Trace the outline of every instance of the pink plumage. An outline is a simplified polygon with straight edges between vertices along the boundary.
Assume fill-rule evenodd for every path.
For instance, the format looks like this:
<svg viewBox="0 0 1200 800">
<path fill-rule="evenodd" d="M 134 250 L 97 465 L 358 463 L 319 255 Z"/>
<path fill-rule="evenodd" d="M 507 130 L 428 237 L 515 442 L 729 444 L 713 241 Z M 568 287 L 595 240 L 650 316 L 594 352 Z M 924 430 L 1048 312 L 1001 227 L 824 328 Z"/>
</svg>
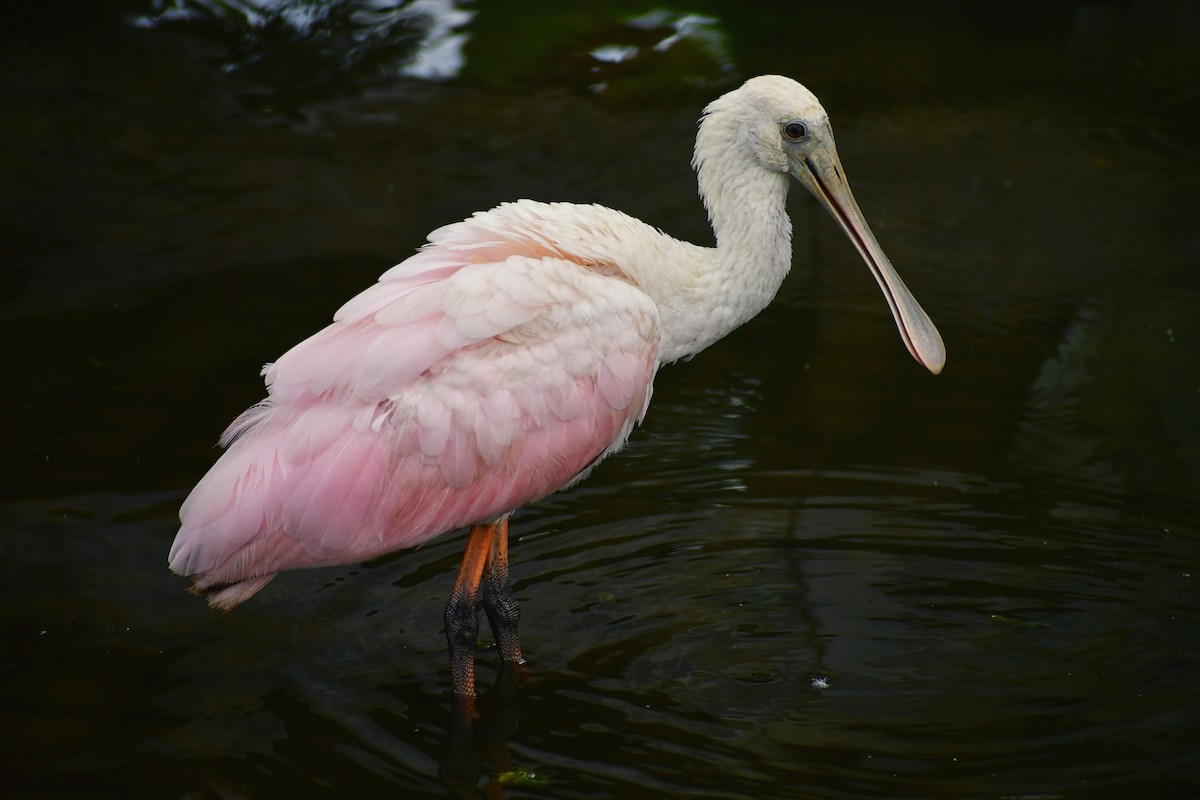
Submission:
<svg viewBox="0 0 1200 800">
<path fill-rule="evenodd" d="M 894 271 L 859 210 L 840 165 L 827 115 L 811 92 L 788 78 L 762 75 L 709 104 L 700 123 L 693 159 L 700 191 L 716 236 L 716 248 L 683 243 L 623 213 L 599 206 L 517 201 L 434 231 L 425 249 L 381 275 L 380 281 L 345 304 L 328 327 L 297 345 L 264 370 L 269 397 L 237 418 L 222 438 L 228 449 L 187 498 L 169 561 L 173 571 L 193 577 L 195 591 L 226 610 L 249 598 L 282 569 L 363 561 L 467 525 L 472 528 L 445 618 L 454 690 L 461 699 L 474 695 L 475 603 L 480 591 L 504 662 L 523 663 L 516 632 L 518 612 L 508 579 L 507 515 L 517 507 L 569 485 L 625 442 L 648 403 L 658 366 L 696 354 L 754 316 L 770 302 L 791 266 L 791 226 L 784 207 L 790 177 L 800 181 L 830 212 L 873 272 L 909 353 L 936 374 L 944 365 L 945 349 L 936 328 Z"/>
<path fill-rule="evenodd" d="M 435 232 L 428 247 L 393 269 L 338 311 L 333 324 L 302 342 L 264 369 L 270 396 L 236 420 L 222 439 L 229 449 L 187 498 L 181 510 L 182 526 L 169 556 L 172 570 L 192 577 L 214 606 L 227 609 L 245 600 L 281 570 L 361 561 L 424 541 L 465 525 L 498 518 L 577 479 L 596 461 L 622 444 L 645 411 L 658 361 L 658 313 L 653 303 L 608 263 L 583 264 L 538 240 L 536 225 L 514 233 L 508 225 L 516 213 L 559 231 L 570 224 L 569 206 L 507 206 Z"/>
</svg>

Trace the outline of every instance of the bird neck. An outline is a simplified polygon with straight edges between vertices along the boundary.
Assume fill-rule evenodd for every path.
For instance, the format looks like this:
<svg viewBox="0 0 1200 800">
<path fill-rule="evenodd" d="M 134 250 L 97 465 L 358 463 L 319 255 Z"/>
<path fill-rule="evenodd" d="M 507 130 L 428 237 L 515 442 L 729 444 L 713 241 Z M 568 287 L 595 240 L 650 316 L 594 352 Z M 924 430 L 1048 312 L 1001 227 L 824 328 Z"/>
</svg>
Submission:
<svg viewBox="0 0 1200 800">
<path fill-rule="evenodd" d="M 775 173 L 756 164 L 723 163 L 717 158 L 697 162 L 699 192 L 705 204 L 716 239 L 716 248 L 694 248 L 686 268 L 688 280 L 676 285 L 681 289 L 669 303 L 658 302 L 665 317 L 661 359 L 664 363 L 694 355 L 754 317 L 772 301 L 791 265 L 791 225 L 785 206 L 789 183 L 787 173 Z"/>
</svg>

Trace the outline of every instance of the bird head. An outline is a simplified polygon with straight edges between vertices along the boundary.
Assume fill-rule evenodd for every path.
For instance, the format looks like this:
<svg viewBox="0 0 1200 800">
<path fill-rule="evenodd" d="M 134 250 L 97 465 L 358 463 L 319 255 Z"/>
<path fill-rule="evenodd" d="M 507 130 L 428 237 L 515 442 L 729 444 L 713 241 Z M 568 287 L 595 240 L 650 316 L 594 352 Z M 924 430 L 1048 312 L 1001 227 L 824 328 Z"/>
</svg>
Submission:
<svg viewBox="0 0 1200 800">
<path fill-rule="evenodd" d="M 934 374 L 939 373 L 945 364 L 945 348 L 938 330 L 894 270 L 857 205 L 840 162 L 827 112 L 812 92 L 800 84 L 784 76 L 758 76 L 709 104 L 701 123 L 693 164 L 702 173 L 710 153 L 749 154 L 757 166 L 769 171 L 789 174 L 803 185 L 831 214 L 869 267 L 886 300 L 904 344 L 915 359 Z"/>
</svg>

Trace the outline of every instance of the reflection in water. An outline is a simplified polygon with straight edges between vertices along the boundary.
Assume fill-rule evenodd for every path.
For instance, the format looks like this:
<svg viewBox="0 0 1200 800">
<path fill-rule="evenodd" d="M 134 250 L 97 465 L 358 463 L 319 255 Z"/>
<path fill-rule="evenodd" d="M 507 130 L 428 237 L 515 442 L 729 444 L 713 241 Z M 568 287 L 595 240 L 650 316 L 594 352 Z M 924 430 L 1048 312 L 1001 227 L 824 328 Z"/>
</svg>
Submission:
<svg viewBox="0 0 1200 800">
<path fill-rule="evenodd" d="M 1120 478 L 1109 464 L 1097 463 L 1095 449 L 1098 443 L 1094 438 L 1083 435 L 1079 428 L 1079 413 L 1093 382 L 1093 373 L 1098 366 L 1102 339 L 1105 335 L 1112 309 L 1084 307 L 1068 325 L 1056 353 L 1046 361 L 1031 388 L 1031 395 L 1021 424 L 1022 436 L 1017 440 L 1015 458 L 1061 475 L 1071 474 L 1095 486 L 1119 493 L 1122 489 Z"/>
<path fill-rule="evenodd" d="M 300 3 L 283 0 L 177 0 L 150 13 L 135 16 L 132 23 L 149 28 L 188 29 L 222 42 L 229 54 L 223 70 L 271 83 L 288 101 L 312 100 L 312 96 L 395 78 L 444 79 L 461 77 L 468 66 L 466 52 L 471 37 L 486 37 L 469 45 L 477 51 L 501 49 L 509 54 L 502 64 L 490 64 L 487 71 L 474 71 L 474 79 L 497 84 L 537 80 L 539 70 L 558 70 L 564 53 L 584 70 L 592 93 L 628 92 L 628 85 L 643 80 L 649 68 L 668 69 L 672 80 L 713 87 L 731 83 L 735 70 L 728 40 L 718 17 L 655 8 L 631 15 L 618 8 L 559 8 L 457 3 L 452 0 L 312 0 Z M 515 41 L 531 29 L 548 31 L 547 41 L 559 40 L 558 50 L 526 63 L 512 54 Z M 472 25 L 481 10 L 505 17 L 498 36 L 488 25 Z M 564 30 L 576 29 L 578 42 L 564 41 Z M 576 20 L 591 18 L 595 25 L 581 28 Z"/>
<path fill-rule="evenodd" d="M 105 749 L 127 762 L 122 740 L 167 776 L 175 763 L 195 762 L 200 784 L 302 790 L 307 784 L 372 786 L 438 797 L 433 775 L 462 787 L 502 780 L 545 780 L 548 795 L 660 796 L 700 791 L 733 798 L 733 786 L 857 785 L 868 794 L 954 795 L 982 785 L 1023 786 L 1038 794 L 1061 792 L 1078 780 L 1096 781 L 1088 753 L 1100 746 L 1107 769 L 1122 780 L 1154 780 L 1155 769 L 1136 744 L 1149 723 L 1184 731 L 1198 662 L 1195 652 L 1163 650 L 1199 621 L 1194 606 L 1180 605 L 1189 579 L 1163 571 L 1167 554 L 1144 545 L 1160 521 L 1119 517 L 1124 542 L 1092 517 L 1029 516 L 1062 498 L 954 473 L 797 472 L 767 475 L 729 465 L 750 486 L 768 480 L 792 489 L 711 506 L 686 502 L 670 512 L 646 511 L 654 490 L 631 493 L 617 475 L 523 515 L 522 529 L 541 531 L 514 545 L 520 599 L 537 623 L 525 626 L 531 673 L 517 692 L 493 659 L 481 655 L 481 716 L 478 729 L 455 726 L 436 617 L 462 543 L 453 537 L 375 565 L 280 576 L 275 593 L 225 618 L 194 614 L 194 600 L 170 589 L 156 535 L 171 498 L 147 498 L 140 514 L 134 498 L 63 503 L 72 510 L 51 537 L 36 517 L 6 520 L 9 550 L 34 574 L 68 564 L 74 585 L 94 587 L 109 564 L 124 563 L 142 580 L 109 586 L 110 609 L 87 614 L 98 629 L 120 618 L 124 629 L 101 634 L 111 658 L 142 665 L 137 674 L 108 676 L 96 693 L 138 699 L 134 712 L 108 718 Z M 49 607 L 25 605 L 25 614 L 50 628 L 30 641 L 45 665 L 78 662 L 81 629 L 66 630 Z M 7 675 L 8 686 L 38 701 L 28 713 L 80 713 L 80 697 L 39 694 L 40 673 L 22 668 Z M 1160 740 L 1160 759 L 1185 755 L 1186 736 Z M 814 690 L 812 677 L 827 677 L 831 689 Z M 129 615 L 149 595 L 161 601 Z M 1173 533 L 1163 545 L 1188 546 Z M 149 733 L 142 719 L 163 720 Z"/>
<path fill-rule="evenodd" d="M 473 17 L 473 12 L 457 6 L 450 0 L 416 0 L 411 7 L 412 12 L 428 19 L 430 24 L 418 50 L 409 63 L 400 70 L 400 74 L 408 77 L 428 79 L 443 79 L 458 76 L 464 65 L 463 49 L 467 38 L 466 27 Z"/>
<path fill-rule="evenodd" d="M 495 687 L 482 694 L 478 716 L 468 714 L 461 703 L 452 703 L 450 726 L 446 741 L 446 750 L 439 767 L 438 777 L 441 782 L 453 788 L 459 796 L 467 798 L 485 797 L 495 800 L 502 797 L 506 785 L 519 789 L 529 788 L 545 782 L 534 770 L 514 764 L 508 745 L 508 738 L 517 728 L 519 721 L 519 677 L 525 670 L 515 671 L 505 664 L 497 670 Z M 485 785 L 479 790 L 481 780 Z"/>
<path fill-rule="evenodd" d="M 338 86 L 379 75 L 421 78 L 444 78 L 456 76 L 463 66 L 464 31 L 474 14 L 449 0 L 412 0 L 400 3 L 383 0 L 326 0 L 298 3 L 285 0 L 237 0 L 228 3 L 209 0 L 177 0 L 152 14 L 135 17 L 134 24 L 149 27 L 188 28 L 219 39 L 228 47 L 230 58 L 223 66 L 225 71 L 260 78 L 295 93 L 297 80 L 310 88 Z"/>
</svg>

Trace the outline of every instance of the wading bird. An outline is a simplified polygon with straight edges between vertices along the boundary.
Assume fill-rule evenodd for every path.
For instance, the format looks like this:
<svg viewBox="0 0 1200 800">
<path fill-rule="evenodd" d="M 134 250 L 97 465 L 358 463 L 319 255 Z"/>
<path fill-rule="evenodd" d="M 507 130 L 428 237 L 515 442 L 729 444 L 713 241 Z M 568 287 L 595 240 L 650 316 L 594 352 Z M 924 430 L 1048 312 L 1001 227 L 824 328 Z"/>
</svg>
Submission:
<svg viewBox="0 0 1200 800">
<path fill-rule="evenodd" d="M 515 509 L 580 480 L 608 455 L 620 449 L 646 411 L 658 367 L 696 354 L 757 315 L 773 298 L 791 265 L 791 224 L 784 207 L 790 176 L 800 181 L 834 217 L 870 268 L 889 305 L 903 342 L 916 360 L 937 374 L 946 360 L 940 334 L 890 265 L 855 202 L 840 163 L 826 112 L 808 89 L 785 77 L 762 75 L 708 104 L 699 123 L 692 163 L 717 242 L 714 248 L 681 242 L 634 218 L 602 206 L 518 200 L 433 231 L 426 246 L 341 307 L 330 324 L 263 369 L 269 396 L 236 419 L 221 438 L 227 449 L 180 508 L 181 527 L 168 557 L 172 571 L 194 578 L 192 590 L 223 610 L 249 599 L 282 570 L 365 561 L 470 525 L 466 549 L 445 614 L 453 690 L 460 699 L 473 697 L 478 591 L 504 662 L 524 662 L 517 636 L 518 607 L 508 581 L 507 519 Z"/>
</svg>

